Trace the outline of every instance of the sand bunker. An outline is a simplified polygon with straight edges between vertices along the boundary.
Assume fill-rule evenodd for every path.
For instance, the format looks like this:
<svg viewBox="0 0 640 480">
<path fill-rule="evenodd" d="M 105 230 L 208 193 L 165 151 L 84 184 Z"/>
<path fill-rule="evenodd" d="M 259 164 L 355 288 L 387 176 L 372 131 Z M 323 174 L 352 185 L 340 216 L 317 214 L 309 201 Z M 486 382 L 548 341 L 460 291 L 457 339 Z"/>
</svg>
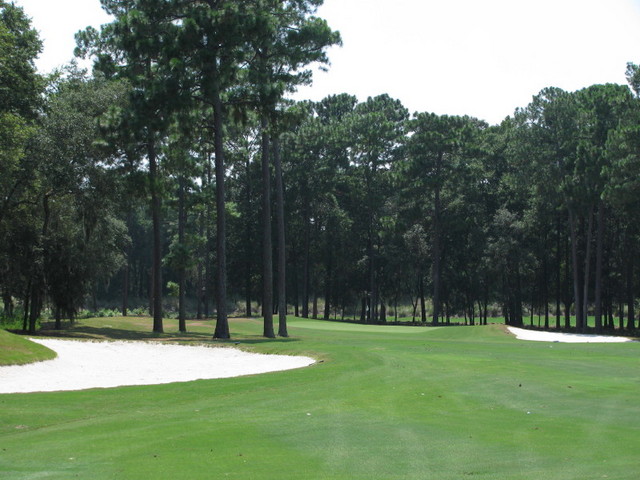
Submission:
<svg viewBox="0 0 640 480">
<path fill-rule="evenodd" d="M 631 342 L 631 339 L 625 337 L 603 336 L 584 334 L 574 334 L 554 332 L 531 330 L 513 327 L 507 327 L 509 331 L 515 335 L 517 339 L 535 341 L 555 342 L 572 343 L 614 343 Z"/>
<path fill-rule="evenodd" d="M 88 389 L 135 385 L 147 385 L 231 377 L 300 368 L 313 364 L 314 360 L 308 357 L 301 357 L 248 353 L 233 348 L 198 346 L 186 346 L 141 342 L 94 342 L 53 339 L 31 339 L 57 352 L 58 357 L 52 360 L 25 365 L 0 367 L 0 393 L 17 393 Z"/>
</svg>

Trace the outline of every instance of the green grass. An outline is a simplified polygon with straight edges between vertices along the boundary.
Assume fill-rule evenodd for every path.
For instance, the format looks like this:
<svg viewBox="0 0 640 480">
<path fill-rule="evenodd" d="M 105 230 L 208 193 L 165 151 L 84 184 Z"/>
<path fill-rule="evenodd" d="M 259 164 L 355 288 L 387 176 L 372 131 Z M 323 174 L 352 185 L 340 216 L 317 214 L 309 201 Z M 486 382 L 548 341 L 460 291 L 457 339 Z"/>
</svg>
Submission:
<svg viewBox="0 0 640 480">
<path fill-rule="evenodd" d="M 12 334 L 4 330 L 0 329 L 0 366 L 9 365 L 20 365 L 50 359 L 55 357 L 55 352 L 39 344 L 32 342 L 27 339 L 17 335 Z"/>
<path fill-rule="evenodd" d="M 241 348 L 264 352 L 313 355 L 322 362 L 305 369 L 236 378 L 152 386 L 69 392 L 0 395 L 0 478 L 7 479 L 114 479 L 435 479 L 636 479 L 640 470 L 640 401 L 640 344 L 567 344 L 518 341 L 505 333 L 503 326 L 422 328 L 346 324 L 290 319 L 290 339 L 262 340 L 260 320 L 231 320 L 232 335 Z M 168 320 L 165 335 L 150 335 L 150 319 L 107 318 L 83 321 L 74 330 L 82 337 L 179 340 L 176 323 Z M 209 341 L 214 324 L 194 321 L 184 342 Z"/>
</svg>

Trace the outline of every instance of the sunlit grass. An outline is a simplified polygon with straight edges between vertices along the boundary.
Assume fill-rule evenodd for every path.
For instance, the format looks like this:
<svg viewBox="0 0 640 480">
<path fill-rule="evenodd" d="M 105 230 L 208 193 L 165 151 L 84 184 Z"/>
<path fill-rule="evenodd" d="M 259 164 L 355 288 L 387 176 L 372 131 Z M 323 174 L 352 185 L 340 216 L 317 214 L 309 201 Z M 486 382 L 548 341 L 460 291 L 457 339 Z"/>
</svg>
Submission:
<svg viewBox="0 0 640 480">
<path fill-rule="evenodd" d="M 5 365 L 20 365 L 40 361 L 47 360 L 55 357 L 55 352 L 41 345 L 31 342 L 27 339 L 17 335 L 12 334 L 4 330 L 0 329 L 0 366 Z"/>
</svg>

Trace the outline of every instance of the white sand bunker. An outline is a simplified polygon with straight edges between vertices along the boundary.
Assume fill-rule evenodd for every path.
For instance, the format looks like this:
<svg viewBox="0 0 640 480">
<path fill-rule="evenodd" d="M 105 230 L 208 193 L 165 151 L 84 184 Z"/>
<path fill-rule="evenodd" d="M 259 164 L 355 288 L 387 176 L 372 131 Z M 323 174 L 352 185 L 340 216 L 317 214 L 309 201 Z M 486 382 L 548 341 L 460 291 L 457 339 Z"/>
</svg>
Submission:
<svg viewBox="0 0 640 480">
<path fill-rule="evenodd" d="M 530 330 L 513 327 L 507 327 L 509 331 L 515 335 L 517 339 L 535 341 L 555 342 L 572 343 L 620 343 L 634 341 L 626 337 L 604 336 L 585 334 L 574 334 L 554 332 Z"/>
<path fill-rule="evenodd" d="M 192 381 L 199 379 L 223 378 L 300 368 L 314 364 L 314 360 L 308 357 L 248 353 L 232 348 L 172 345 L 141 342 L 100 342 L 51 339 L 31 339 L 55 351 L 59 355 L 55 359 L 27 365 L 0 367 L 0 393 L 17 393 L 104 388 L 131 385 L 145 385 Z"/>
</svg>

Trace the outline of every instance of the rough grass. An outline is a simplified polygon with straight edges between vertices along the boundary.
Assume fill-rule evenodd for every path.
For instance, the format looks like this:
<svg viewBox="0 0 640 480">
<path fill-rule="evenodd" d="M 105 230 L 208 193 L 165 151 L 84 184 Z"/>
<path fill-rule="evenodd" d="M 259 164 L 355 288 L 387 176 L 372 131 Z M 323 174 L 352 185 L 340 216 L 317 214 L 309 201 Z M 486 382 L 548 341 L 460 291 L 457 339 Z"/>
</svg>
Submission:
<svg viewBox="0 0 640 480">
<path fill-rule="evenodd" d="M 32 342 L 27 339 L 0 329 L 0 366 L 7 365 L 20 365 L 55 358 L 56 354 L 51 350 L 39 344 Z"/>
<path fill-rule="evenodd" d="M 241 348 L 267 352 L 311 355 L 322 361 L 310 368 L 253 376 L 165 385 L 70 392 L 0 395 L 0 477 L 4 479 L 48 478 L 267 479 L 534 479 L 636 479 L 640 468 L 638 460 L 640 405 L 637 399 L 640 376 L 640 344 L 563 344 L 519 341 L 506 333 L 503 326 L 424 328 L 373 327 L 290 319 L 291 339 L 262 340 L 259 320 L 232 320 L 230 330 Z M 109 318 L 87 321 L 74 328 L 82 337 L 179 339 L 174 322 L 166 322 L 167 335 L 150 335 L 150 319 Z M 192 323 L 186 341 L 209 341 L 214 323 Z"/>
</svg>

